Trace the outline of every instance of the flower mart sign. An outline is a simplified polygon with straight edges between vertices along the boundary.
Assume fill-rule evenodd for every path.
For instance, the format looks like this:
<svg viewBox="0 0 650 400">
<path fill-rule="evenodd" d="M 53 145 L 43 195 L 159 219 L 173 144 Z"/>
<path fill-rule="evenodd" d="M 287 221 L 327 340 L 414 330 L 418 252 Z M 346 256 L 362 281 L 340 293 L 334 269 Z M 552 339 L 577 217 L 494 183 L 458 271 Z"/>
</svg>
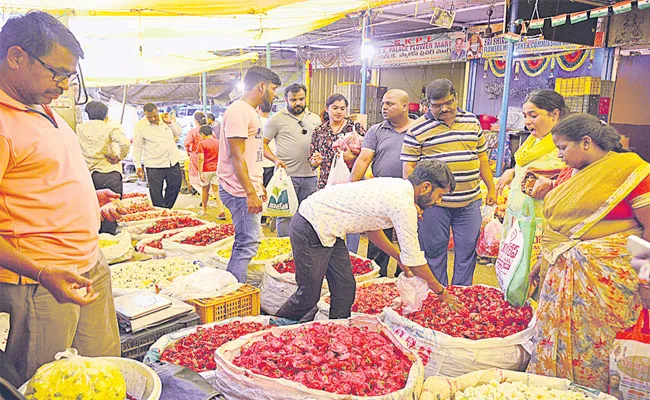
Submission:
<svg viewBox="0 0 650 400">
<path fill-rule="evenodd" d="M 373 62 L 373 67 L 389 67 L 443 63 L 466 61 L 466 37 L 464 33 L 443 33 L 421 36 L 415 36 L 386 41 L 380 41 L 375 44 L 376 50 Z"/>
<path fill-rule="evenodd" d="M 582 45 L 558 42 L 540 39 L 529 39 L 526 41 L 515 43 L 514 55 L 517 56 L 570 51 L 574 51 L 588 47 Z M 481 38 L 482 44 L 482 58 L 502 58 L 506 56 L 507 48 L 507 41 L 503 38 L 495 37 L 493 38 Z"/>
</svg>

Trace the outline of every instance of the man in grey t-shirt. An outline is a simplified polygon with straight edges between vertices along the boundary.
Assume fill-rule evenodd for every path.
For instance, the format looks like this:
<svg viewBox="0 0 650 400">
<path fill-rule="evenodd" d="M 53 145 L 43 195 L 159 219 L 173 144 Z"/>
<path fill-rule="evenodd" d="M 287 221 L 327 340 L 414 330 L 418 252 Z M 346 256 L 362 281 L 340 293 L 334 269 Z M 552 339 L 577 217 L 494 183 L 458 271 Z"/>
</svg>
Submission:
<svg viewBox="0 0 650 400">
<path fill-rule="evenodd" d="M 286 104 L 286 108 L 273 115 L 266 124 L 264 128 L 264 156 L 275 163 L 276 168 L 285 168 L 293 183 L 299 203 L 317 190 L 317 174 L 312 170 L 309 160 L 309 151 L 313 130 L 322 123 L 320 117 L 306 109 L 306 86 L 295 83 L 286 88 L 284 92 Z M 279 218 L 277 220 L 277 232 L 279 237 L 289 237 L 289 225 L 291 218 Z M 269 147 L 270 140 L 275 140 L 276 148 L 276 154 Z"/>
<path fill-rule="evenodd" d="M 401 152 L 404 133 L 412 126 L 415 121 L 410 119 L 408 114 L 409 108 L 409 96 L 405 91 L 398 89 L 392 89 L 387 91 L 382 100 L 382 113 L 384 121 L 370 127 L 365 136 L 362 145 L 362 150 L 353 167 L 350 180 L 354 182 L 363 179 L 370 164 L 372 163 L 372 176 L 377 177 L 389 177 L 402 178 L 402 169 Z M 387 268 L 391 257 L 382 251 L 369 241 L 368 246 L 367 257 L 373 259 L 380 267 L 380 276 L 387 277 Z M 389 239 L 393 237 L 393 228 L 383 231 Z M 402 271 L 397 267 L 396 276 Z"/>
</svg>

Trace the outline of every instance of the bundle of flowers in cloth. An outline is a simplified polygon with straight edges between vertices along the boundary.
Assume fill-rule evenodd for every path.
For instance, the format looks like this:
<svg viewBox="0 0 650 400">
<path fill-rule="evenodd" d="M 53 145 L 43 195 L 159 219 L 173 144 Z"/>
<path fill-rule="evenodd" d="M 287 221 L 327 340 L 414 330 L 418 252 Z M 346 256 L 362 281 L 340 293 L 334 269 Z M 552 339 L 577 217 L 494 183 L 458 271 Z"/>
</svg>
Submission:
<svg viewBox="0 0 650 400">
<path fill-rule="evenodd" d="M 118 221 L 118 225 L 122 231 L 126 230 L 128 231 L 130 226 L 145 224 L 162 219 L 173 217 L 195 217 L 196 215 L 194 212 L 182 210 L 172 210 L 164 208 L 156 208 L 152 211 L 148 211 L 130 214 L 124 216 Z"/>
<path fill-rule="evenodd" d="M 110 266 L 111 272 L 112 288 L 114 297 L 127 294 L 142 290 L 157 291 L 157 285 L 164 280 L 172 281 L 176 277 L 189 274 L 198 270 L 200 266 L 187 260 L 175 258 L 130 262 Z"/>
<path fill-rule="evenodd" d="M 168 232 L 164 232 L 157 234 L 152 235 L 147 238 L 138 241 L 135 247 L 136 251 L 143 254 L 149 255 L 155 258 L 163 258 L 167 255 L 162 245 L 162 240 L 172 237 L 184 231 L 185 230 L 179 230 L 170 233 Z M 186 230 L 194 229 L 196 228 L 189 228 Z"/>
<path fill-rule="evenodd" d="M 150 347 L 144 358 L 146 364 L 154 363 L 160 360 L 189 368 L 198 373 L 208 381 L 215 381 L 215 351 L 224 344 L 248 334 L 271 328 L 273 326 L 287 325 L 291 321 L 269 316 L 248 316 L 231 318 L 226 320 L 188 328 L 162 336 Z"/>
<path fill-rule="evenodd" d="M 274 263 L 267 266 L 260 285 L 261 293 L 261 308 L 264 312 L 275 315 L 279 309 L 298 288 L 295 278 L 295 267 L 292 255 L 286 257 L 278 260 Z M 349 253 L 352 265 L 352 271 L 355 277 L 355 282 L 361 282 L 378 277 L 380 268 L 374 261 L 357 255 L 353 253 Z M 323 282 L 322 295 L 329 291 L 326 279 Z"/>
<path fill-rule="evenodd" d="M 248 266 L 247 277 L 246 283 L 254 286 L 259 287 L 263 276 L 267 266 L 272 265 L 277 261 L 282 259 L 291 254 L 291 244 L 289 238 L 276 238 L 270 237 L 261 239 L 257 253 L 252 259 Z M 214 266 L 221 269 L 226 269 L 232 252 L 232 248 L 234 241 L 234 237 L 223 240 L 221 247 L 212 258 L 211 263 Z"/>
<path fill-rule="evenodd" d="M 592 399 L 609 400 L 615 400 L 615 398 L 595 390 L 579 386 L 566 379 L 557 378 L 499 369 L 490 369 L 477 371 L 454 378 L 449 378 L 437 376 L 426 379 L 420 400 L 473 400 L 496 399 L 520 400 L 539 399 L 576 400 L 588 400 Z"/>
<path fill-rule="evenodd" d="M 385 308 L 381 317 L 394 332 L 408 343 L 420 356 L 424 364 L 426 377 L 441 375 L 455 377 L 469 372 L 490 368 L 500 368 L 512 370 L 523 370 L 529 361 L 532 348 L 532 338 L 535 321 L 533 309 L 529 306 L 513 307 L 503 299 L 503 293 L 498 289 L 481 285 L 475 285 L 468 287 L 453 286 L 446 289 L 465 306 L 460 309 L 452 310 L 433 293 L 429 292 L 420 309 L 407 314 L 404 305 L 394 308 Z"/>
<path fill-rule="evenodd" d="M 359 314 L 380 315 L 384 308 L 392 306 L 396 302 L 399 295 L 396 284 L 397 278 L 378 278 L 361 282 L 357 284 L 355 299 L 351 309 L 353 315 Z M 323 295 L 318 303 L 318 312 L 314 320 L 320 320 L 329 319 L 330 303 L 330 293 Z"/>
<path fill-rule="evenodd" d="M 150 238 L 160 233 L 168 233 L 179 232 L 185 229 L 199 226 L 208 227 L 214 226 L 217 224 L 195 218 L 182 216 L 184 217 L 174 217 L 162 219 L 135 225 L 127 228 L 134 240 L 140 240 Z"/>
<path fill-rule="evenodd" d="M 234 236 L 234 226 L 231 224 L 220 224 L 210 227 L 205 227 L 191 228 L 171 237 L 162 239 L 161 243 L 164 251 L 168 257 L 178 257 L 193 260 L 199 260 L 203 262 L 207 265 L 210 265 L 217 250 L 223 246 L 225 240 Z"/>
<path fill-rule="evenodd" d="M 353 316 L 348 319 L 335 320 L 272 328 L 266 331 L 250 334 L 221 346 L 215 354 L 216 370 L 214 385 L 227 399 L 278 400 L 315 398 L 322 399 L 413 399 L 419 396 L 423 381 L 422 363 L 418 357 L 382 323 L 374 316 Z"/>
<path fill-rule="evenodd" d="M 116 235 L 112 235 L 105 233 L 99 234 L 99 243 L 100 249 L 109 264 L 117 263 L 129 260 L 133 257 L 134 251 L 131 240 L 131 235 L 127 232 L 121 232 Z"/>
</svg>

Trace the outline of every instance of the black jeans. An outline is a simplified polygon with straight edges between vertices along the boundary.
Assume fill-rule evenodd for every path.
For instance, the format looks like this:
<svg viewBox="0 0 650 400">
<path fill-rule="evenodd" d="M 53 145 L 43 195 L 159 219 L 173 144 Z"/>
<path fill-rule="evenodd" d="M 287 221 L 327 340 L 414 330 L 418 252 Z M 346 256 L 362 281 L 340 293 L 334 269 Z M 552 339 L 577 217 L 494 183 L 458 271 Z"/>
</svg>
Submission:
<svg viewBox="0 0 650 400">
<path fill-rule="evenodd" d="M 319 301 L 323 279 L 327 277 L 331 296 L 330 319 L 347 318 L 351 315 L 351 307 L 355 299 L 356 283 L 353 275 L 349 254 L 343 239 L 337 238 L 333 247 L 324 247 L 311 224 L 297 212 L 292 219 L 290 227 L 290 237 L 296 269 L 295 277 L 299 288 L 279 309 L 277 316 L 299 321 L 313 309 Z"/>
<path fill-rule="evenodd" d="M 386 277 L 388 272 L 388 265 L 390 261 L 390 256 L 386 253 L 381 250 L 369 240 L 368 241 L 367 258 L 374 260 L 378 264 L 380 268 L 380 277 Z M 383 230 L 388 239 L 392 242 L 394 228 L 389 228 Z M 395 276 L 398 276 L 402 272 L 400 267 L 398 265 L 396 268 Z"/>
<path fill-rule="evenodd" d="M 182 181 L 182 173 L 178 163 L 173 166 L 165 168 L 154 168 L 146 167 L 147 177 L 151 199 L 154 206 L 171 209 L 174 205 L 179 193 Z M 165 185 L 164 196 L 163 193 L 163 186 Z"/>
<path fill-rule="evenodd" d="M 116 193 L 120 194 L 120 198 L 123 193 L 122 175 L 118 172 L 101 173 L 96 171 L 91 174 L 91 175 L 94 186 L 96 190 L 109 189 Z M 102 220 L 99 233 L 108 233 L 114 235 L 116 232 L 117 226 L 117 222 L 113 222 Z"/>
</svg>

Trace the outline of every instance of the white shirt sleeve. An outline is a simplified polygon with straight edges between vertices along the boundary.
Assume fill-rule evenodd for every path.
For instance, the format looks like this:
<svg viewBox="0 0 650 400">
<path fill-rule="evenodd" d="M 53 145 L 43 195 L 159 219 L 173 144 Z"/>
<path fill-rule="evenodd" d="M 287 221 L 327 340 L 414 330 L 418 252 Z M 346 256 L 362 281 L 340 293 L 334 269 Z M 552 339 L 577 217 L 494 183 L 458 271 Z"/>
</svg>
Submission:
<svg viewBox="0 0 650 400">
<path fill-rule="evenodd" d="M 413 202 L 403 202 L 400 206 L 395 208 L 391 214 L 390 217 L 397 235 L 398 240 L 400 247 L 400 253 L 401 263 L 410 267 L 418 266 L 427 264 L 426 258 L 424 257 L 424 253 L 421 249 L 418 236 L 418 217 L 416 208 Z"/>
<path fill-rule="evenodd" d="M 134 129 L 133 146 L 133 157 L 136 168 L 141 168 L 142 166 L 141 159 L 142 161 L 143 142 L 143 138 L 141 126 L 140 124 L 137 124 Z"/>
</svg>

